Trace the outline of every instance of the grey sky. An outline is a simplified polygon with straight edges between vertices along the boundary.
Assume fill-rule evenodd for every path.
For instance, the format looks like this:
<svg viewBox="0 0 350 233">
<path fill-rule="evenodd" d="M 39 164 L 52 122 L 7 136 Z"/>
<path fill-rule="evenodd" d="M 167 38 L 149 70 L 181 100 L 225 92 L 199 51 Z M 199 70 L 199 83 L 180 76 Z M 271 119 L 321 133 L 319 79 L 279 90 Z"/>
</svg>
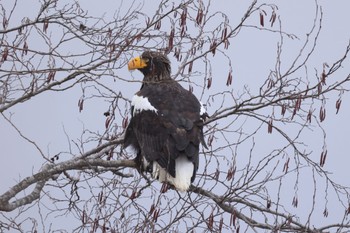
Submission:
<svg viewBox="0 0 350 233">
<path fill-rule="evenodd" d="M 79 99 L 82 95 L 80 87 L 78 86 L 66 92 L 48 92 L 36 97 L 5 112 L 6 116 L 11 118 L 23 135 L 37 143 L 45 154 L 54 155 L 62 151 L 69 151 L 70 147 L 69 140 L 79 140 L 84 129 L 103 133 L 105 129 L 105 120 L 103 113 L 108 109 L 109 103 L 100 99 L 96 99 L 86 102 L 84 109 L 80 114 L 77 105 Z M 270 72 L 275 66 L 277 45 L 279 38 L 278 33 L 263 31 L 247 27 L 233 40 L 227 53 L 232 60 L 233 74 L 233 84 L 230 89 L 237 93 L 242 92 L 244 84 L 253 90 L 258 88 L 264 81 Z M 315 68 L 320 72 L 324 63 L 332 64 L 343 55 L 350 38 L 350 31 L 347 24 L 350 20 L 350 15 L 348 11 L 350 4 L 348 0 L 329 1 L 321 0 L 317 2 L 322 8 L 323 13 L 322 28 L 316 49 L 309 62 L 308 72 L 310 78 L 315 76 Z M 38 171 L 43 164 L 44 160 L 32 144 L 20 138 L 17 132 L 1 117 L 0 122 L 1 161 L 0 166 L 0 193 L 4 192 L 18 181 Z M 346 108 L 350 99 L 349 93 L 344 93 L 342 107 L 336 116 L 335 103 L 338 97 L 333 95 L 328 101 L 327 118 L 322 124 L 327 134 L 327 143 L 328 155 L 325 168 L 331 172 L 330 176 L 336 181 L 346 186 L 350 186 L 349 172 L 348 165 L 350 161 L 348 135 L 349 129 L 350 109 Z M 315 1 L 296 0 L 294 1 L 268 1 L 277 5 L 283 31 L 295 35 L 299 38 L 293 40 L 285 38 L 285 44 L 283 48 L 282 59 L 288 65 L 293 57 L 298 54 L 307 34 L 313 26 L 313 20 L 315 16 Z M 239 1 L 225 1 L 221 0 L 212 2 L 213 11 L 221 11 L 228 14 L 231 26 L 239 21 L 243 13 L 250 1 L 245 4 Z M 101 5 L 101 1 L 80 1 L 81 7 L 87 9 L 92 16 L 98 17 L 107 12 L 105 17 L 112 17 L 119 1 L 106 0 Z M 228 72 L 227 63 L 220 60 L 213 61 L 214 88 L 206 94 L 212 94 L 225 85 Z M 314 152 L 309 156 L 317 162 L 322 150 L 322 132 L 315 128 L 314 132 L 309 132 L 305 137 L 305 143 L 309 145 L 309 150 Z M 118 81 L 114 88 L 130 98 L 139 88 L 140 84 Z M 19 21 L 25 16 L 37 11 L 36 5 L 23 0 L 18 2 L 24 6 L 16 11 L 22 13 L 13 16 L 14 22 Z M 126 79 L 130 77 L 141 80 L 141 73 L 134 72 L 130 74 L 125 66 L 125 70 L 118 70 L 118 74 Z M 274 143 L 270 138 L 259 137 L 254 140 L 260 141 L 257 149 L 265 144 Z M 321 212 L 316 221 L 334 222 L 336 214 L 323 218 Z M 336 75 L 346 75 L 350 73 L 350 65 L 343 63 L 344 69 Z M 143 10 L 147 12 L 153 12 L 155 5 L 145 4 Z M 252 17 L 248 23 L 259 26 L 259 17 Z M 176 70 L 178 64 L 174 58 L 170 57 L 172 64 L 172 69 Z M 52 225 L 56 227 L 60 219 L 52 218 Z M 266 29 L 279 30 L 275 27 L 271 28 L 266 17 Z M 301 181 L 301 188 L 309 189 L 308 184 Z M 294 211 L 303 216 L 303 208 L 299 208 Z M 69 159 L 69 155 L 61 154 L 61 160 Z M 11 5 L 11 1 L 7 0 L 0 3 L 5 5 Z M 208 107 L 209 114 L 216 110 Z M 286 196 L 294 195 L 286 190 Z M 31 46 L 40 46 L 40 44 L 31 44 Z M 74 152 L 75 146 L 71 144 Z M 124 7 L 128 4 L 125 0 Z M 304 202 L 305 206 L 310 206 Z"/>
</svg>

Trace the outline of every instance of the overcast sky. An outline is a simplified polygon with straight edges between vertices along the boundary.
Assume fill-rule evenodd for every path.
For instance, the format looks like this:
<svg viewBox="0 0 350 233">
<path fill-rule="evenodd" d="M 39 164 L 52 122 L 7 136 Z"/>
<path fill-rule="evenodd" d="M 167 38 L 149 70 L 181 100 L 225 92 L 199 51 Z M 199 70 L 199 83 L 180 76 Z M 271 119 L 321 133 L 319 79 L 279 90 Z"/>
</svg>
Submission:
<svg viewBox="0 0 350 233">
<path fill-rule="evenodd" d="M 84 129 L 103 132 L 105 119 L 102 114 L 108 109 L 108 103 L 90 101 L 83 112 L 79 113 L 77 106 L 78 101 L 81 96 L 80 88 L 78 87 L 63 93 L 45 93 L 23 104 L 18 105 L 4 113 L 8 116 L 12 115 L 13 121 L 25 136 L 38 143 L 42 150 L 48 154 L 54 154 L 68 149 L 66 133 L 73 139 L 78 139 Z M 232 60 L 234 79 L 232 89 L 238 92 L 242 89 L 244 85 L 248 85 L 253 89 L 261 84 L 275 65 L 276 51 L 278 39 L 278 34 L 251 28 L 247 28 L 237 37 L 231 41 L 231 46 L 228 53 Z M 315 68 L 320 70 L 324 62 L 330 64 L 338 59 L 343 55 L 350 38 L 350 30 L 348 29 L 350 1 L 346 0 L 338 0 L 334 1 L 320 0 L 319 4 L 322 8 L 323 14 L 322 29 L 316 50 L 310 62 L 309 73 L 313 73 Z M 44 160 L 32 145 L 20 138 L 17 132 L 1 117 L 0 122 L 0 143 L 1 147 L 0 180 L 0 192 L 2 193 L 21 179 L 38 171 L 42 165 Z M 328 158 L 325 168 L 331 172 L 334 179 L 344 185 L 350 186 L 350 176 L 348 167 L 350 162 L 348 135 L 350 128 L 348 121 L 350 114 L 349 104 L 350 97 L 347 92 L 343 98 L 343 104 L 337 116 L 333 107 L 328 107 L 326 120 L 322 125 L 327 133 Z M 316 10 L 315 1 L 296 0 L 292 1 L 268 1 L 278 6 L 277 14 L 281 17 L 283 31 L 296 35 L 300 39 L 286 40 L 283 57 L 288 65 L 288 59 L 299 52 L 302 43 L 313 25 Z M 250 1 L 230 1 L 218 0 L 212 2 L 213 11 L 217 10 L 226 13 L 230 18 L 230 23 L 233 25 L 240 20 Z M 119 1 L 106 0 L 102 1 L 80 1 L 81 7 L 87 9 L 92 16 L 101 16 L 106 12 L 106 17 L 112 17 Z M 32 17 L 39 8 L 30 1 L 21 0 L 17 3 L 24 6 L 17 9 L 15 19 L 19 21 L 25 16 Z M 316 162 L 322 149 L 320 131 L 316 129 L 315 133 L 311 132 L 308 140 Z M 213 68 L 213 76 L 217 77 L 216 82 L 222 77 L 224 83 L 227 76 L 227 65 L 217 62 Z M 125 83 L 122 89 L 124 93 L 129 93 L 129 99 L 138 88 L 140 84 L 130 83 Z M 347 76 L 350 72 L 350 65 L 345 62 L 343 70 L 337 74 Z M 154 5 L 145 4 L 144 9 L 146 13 L 154 12 Z M 251 18 L 248 23 L 258 25 L 259 17 Z M 125 71 L 120 71 L 124 77 L 132 77 L 125 66 Z M 11 5 L 12 0 L 2 0 L 0 4 Z M 331 106 L 335 106 L 336 96 L 329 100 Z M 174 71 L 176 68 L 176 61 L 171 57 Z M 141 78 L 141 74 L 133 73 L 133 78 Z M 208 113 L 215 111 L 209 108 Z M 331 221 L 332 215 L 326 220 Z M 260 138 L 270 143 L 268 139 Z M 324 221 L 323 217 L 320 221 Z"/>
</svg>

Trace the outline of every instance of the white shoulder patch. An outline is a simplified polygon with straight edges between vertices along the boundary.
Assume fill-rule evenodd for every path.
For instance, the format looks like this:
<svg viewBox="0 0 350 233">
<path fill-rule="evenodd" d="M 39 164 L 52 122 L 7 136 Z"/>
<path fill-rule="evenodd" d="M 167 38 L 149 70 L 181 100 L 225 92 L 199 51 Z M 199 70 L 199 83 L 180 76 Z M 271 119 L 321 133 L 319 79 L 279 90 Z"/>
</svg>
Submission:
<svg viewBox="0 0 350 233">
<path fill-rule="evenodd" d="M 204 115 L 206 112 L 206 110 L 204 105 L 201 101 L 200 104 L 201 105 L 200 112 L 200 116 Z"/>
<path fill-rule="evenodd" d="M 140 96 L 136 95 L 134 95 L 132 99 L 131 105 L 135 108 L 134 109 L 132 113 L 133 116 L 138 113 L 142 111 L 147 111 L 145 110 L 153 111 L 156 113 L 157 113 L 157 109 L 150 103 L 147 97 Z"/>
</svg>

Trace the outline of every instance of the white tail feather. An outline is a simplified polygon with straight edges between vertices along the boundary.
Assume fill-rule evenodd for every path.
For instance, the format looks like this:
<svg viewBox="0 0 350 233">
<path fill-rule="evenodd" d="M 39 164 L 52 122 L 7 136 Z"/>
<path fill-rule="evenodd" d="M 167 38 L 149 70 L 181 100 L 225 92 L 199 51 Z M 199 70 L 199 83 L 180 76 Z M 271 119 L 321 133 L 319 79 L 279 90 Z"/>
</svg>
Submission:
<svg viewBox="0 0 350 233">
<path fill-rule="evenodd" d="M 165 169 L 160 166 L 157 162 L 153 162 L 153 171 L 152 176 L 155 178 L 159 178 L 157 179 L 161 182 L 167 182 L 175 186 L 176 189 L 182 192 L 187 191 L 189 188 L 191 184 L 191 178 L 193 174 L 194 168 L 194 164 L 185 157 L 183 156 L 178 158 L 175 161 L 176 167 L 175 172 L 176 170 L 176 177 L 172 177 L 169 173 L 167 173 Z"/>
</svg>

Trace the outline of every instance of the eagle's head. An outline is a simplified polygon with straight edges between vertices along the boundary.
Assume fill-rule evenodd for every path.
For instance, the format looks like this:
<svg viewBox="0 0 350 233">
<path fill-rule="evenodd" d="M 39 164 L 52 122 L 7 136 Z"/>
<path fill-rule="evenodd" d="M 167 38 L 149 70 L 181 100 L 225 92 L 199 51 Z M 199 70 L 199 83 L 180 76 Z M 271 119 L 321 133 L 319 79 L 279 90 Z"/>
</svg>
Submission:
<svg viewBox="0 0 350 233">
<path fill-rule="evenodd" d="M 158 81 L 166 79 L 170 79 L 170 75 L 171 71 L 170 62 L 167 56 L 161 53 L 152 51 L 145 51 L 141 56 L 131 59 L 128 64 L 128 68 L 129 70 L 133 70 L 137 69 L 141 71 L 144 75 L 145 77 L 145 81 Z"/>
</svg>

